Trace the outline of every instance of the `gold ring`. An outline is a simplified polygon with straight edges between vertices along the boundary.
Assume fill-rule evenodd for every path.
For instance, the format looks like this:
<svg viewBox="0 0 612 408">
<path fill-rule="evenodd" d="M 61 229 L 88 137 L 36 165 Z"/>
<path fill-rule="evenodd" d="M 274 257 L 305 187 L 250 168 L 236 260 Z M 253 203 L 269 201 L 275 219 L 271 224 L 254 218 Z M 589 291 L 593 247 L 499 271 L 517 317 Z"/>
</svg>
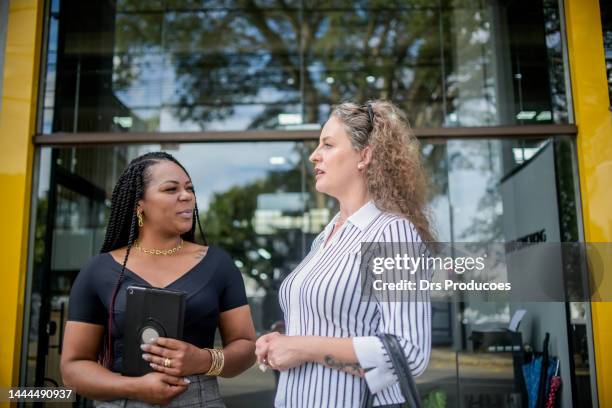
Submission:
<svg viewBox="0 0 612 408">
<path fill-rule="evenodd" d="M 167 358 L 165 358 L 163 364 L 164 367 L 169 368 L 171 367 L 171 359 Z"/>
</svg>

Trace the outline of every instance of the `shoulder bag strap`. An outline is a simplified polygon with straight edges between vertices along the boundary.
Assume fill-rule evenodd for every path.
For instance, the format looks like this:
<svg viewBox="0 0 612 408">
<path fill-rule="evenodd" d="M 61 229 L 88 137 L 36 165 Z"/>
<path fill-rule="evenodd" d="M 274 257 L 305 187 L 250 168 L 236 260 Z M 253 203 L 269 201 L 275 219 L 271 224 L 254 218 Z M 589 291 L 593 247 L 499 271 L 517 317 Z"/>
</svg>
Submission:
<svg viewBox="0 0 612 408">
<path fill-rule="evenodd" d="M 401 392 L 405 400 L 405 406 L 409 408 L 421 408 L 422 406 L 419 394 L 408 364 L 403 352 L 403 350 L 398 340 L 394 335 L 387 334 L 378 335 L 390 358 L 396 375 L 398 379 Z M 374 397 L 366 383 L 363 393 L 360 408 L 373 408 Z"/>
<path fill-rule="evenodd" d="M 395 336 L 388 334 L 382 334 L 378 336 L 381 340 L 387 351 L 393 365 L 395 373 L 398 378 L 400 389 L 408 407 L 413 408 L 421 408 L 422 406 L 419 394 L 410 369 L 399 340 Z"/>
</svg>

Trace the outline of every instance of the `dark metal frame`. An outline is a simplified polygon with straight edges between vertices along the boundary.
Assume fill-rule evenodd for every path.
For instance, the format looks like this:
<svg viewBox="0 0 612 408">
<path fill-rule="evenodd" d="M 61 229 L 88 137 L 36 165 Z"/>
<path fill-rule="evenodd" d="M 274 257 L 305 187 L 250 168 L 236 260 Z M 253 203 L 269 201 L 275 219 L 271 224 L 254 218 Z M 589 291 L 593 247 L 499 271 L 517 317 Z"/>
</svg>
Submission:
<svg viewBox="0 0 612 408">
<path fill-rule="evenodd" d="M 110 132 L 91 132 L 38 134 L 33 136 L 34 144 L 40 146 L 63 146 L 117 144 L 184 143 L 213 142 L 277 141 L 291 141 L 318 140 L 321 130 L 254 130 L 252 131 L 222 131 L 200 132 L 133 132 L 116 133 Z M 563 125 L 539 125 L 441 128 L 417 128 L 413 130 L 417 138 L 432 139 L 467 138 L 473 139 L 490 138 L 542 138 L 559 135 L 577 135 L 577 127 L 571 123 Z"/>
<path fill-rule="evenodd" d="M 106 198 L 106 192 L 92 183 L 61 167 L 57 164 L 58 156 L 58 150 L 53 150 L 51 164 L 47 214 L 46 218 L 45 249 L 42 265 L 42 274 L 40 280 L 40 291 L 41 299 L 49 299 L 51 293 L 52 261 L 53 234 L 55 227 L 58 187 L 61 186 L 71 190 L 93 201 L 103 203 Z M 41 302 L 38 326 L 38 339 L 36 361 L 35 386 L 47 386 L 48 380 L 45 376 L 46 363 L 49 347 L 51 312 L 50 302 Z M 63 341 L 63 327 L 60 326 L 59 352 L 61 356 L 61 345 Z M 40 403 L 34 406 L 42 406 Z"/>
</svg>

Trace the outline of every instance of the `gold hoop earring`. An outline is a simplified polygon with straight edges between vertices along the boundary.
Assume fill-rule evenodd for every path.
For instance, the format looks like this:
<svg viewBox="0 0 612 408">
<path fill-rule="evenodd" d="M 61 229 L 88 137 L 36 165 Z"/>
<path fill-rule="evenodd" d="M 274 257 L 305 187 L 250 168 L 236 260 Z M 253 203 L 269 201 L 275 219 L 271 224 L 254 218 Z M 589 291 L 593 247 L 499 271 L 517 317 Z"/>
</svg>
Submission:
<svg viewBox="0 0 612 408">
<path fill-rule="evenodd" d="M 140 210 L 137 210 L 138 225 L 141 229 L 143 227 L 144 223 L 143 221 L 142 210 L 138 209 Z"/>
</svg>

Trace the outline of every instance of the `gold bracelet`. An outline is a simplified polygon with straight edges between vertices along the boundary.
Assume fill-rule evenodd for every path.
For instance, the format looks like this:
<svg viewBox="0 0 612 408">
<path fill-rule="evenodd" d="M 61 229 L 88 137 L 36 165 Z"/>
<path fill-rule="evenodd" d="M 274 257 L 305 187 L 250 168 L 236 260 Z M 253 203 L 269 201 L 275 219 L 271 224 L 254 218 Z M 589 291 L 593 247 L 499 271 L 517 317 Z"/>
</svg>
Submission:
<svg viewBox="0 0 612 408">
<path fill-rule="evenodd" d="M 210 371 L 210 375 L 215 376 L 216 376 L 220 375 L 223 369 L 224 365 L 224 355 L 221 349 L 213 349 L 212 351 L 216 356 L 216 361 L 215 365 L 214 370 L 208 370 Z"/>
<path fill-rule="evenodd" d="M 219 376 L 223 370 L 224 364 L 224 355 L 222 349 L 215 349 L 205 348 L 211 355 L 211 365 L 209 369 L 205 375 L 210 376 Z"/>
<path fill-rule="evenodd" d="M 209 348 L 205 348 L 205 350 L 207 350 L 211 356 L 211 364 L 208 371 L 204 374 L 206 375 L 210 375 L 210 373 L 214 370 L 216 362 L 216 354 Z"/>
<path fill-rule="evenodd" d="M 217 351 L 219 358 L 219 367 L 215 375 L 220 375 L 224 367 L 224 354 L 221 348 L 216 350 Z"/>
<path fill-rule="evenodd" d="M 216 356 L 210 348 L 204 348 L 204 350 L 208 351 L 211 356 L 211 364 L 208 371 L 204 374 L 206 375 L 210 375 L 210 374 L 214 369 L 216 361 L 215 356 L 216 358 Z"/>
<path fill-rule="evenodd" d="M 218 354 L 215 349 L 209 349 L 212 358 L 211 365 L 207 373 L 207 375 L 212 376 L 216 375 L 217 372 L 220 364 L 220 362 Z"/>
</svg>

